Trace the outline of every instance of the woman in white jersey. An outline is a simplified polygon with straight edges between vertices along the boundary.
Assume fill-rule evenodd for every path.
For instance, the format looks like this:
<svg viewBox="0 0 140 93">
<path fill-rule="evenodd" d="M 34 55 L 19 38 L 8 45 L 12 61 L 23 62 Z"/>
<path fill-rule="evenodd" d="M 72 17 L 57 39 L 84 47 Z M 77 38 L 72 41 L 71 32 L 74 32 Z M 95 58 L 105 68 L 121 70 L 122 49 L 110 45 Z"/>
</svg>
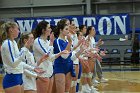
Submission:
<svg viewBox="0 0 140 93">
<path fill-rule="evenodd" d="M 101 57 L 100 53 L 103 54 L 100 52 L 99 54 L 99 49 L 97 48 L 103 44 L 103 42 L 100 38 L 97 42 L 96 36 L 96 32 L 94 27 L 93 26 L 89 26 L 88 29 L 88 33 L 87 34 L 89 38 L 90 36 L 90 47 L 96 49 L 96 52 L 94 49 L 93 52 L 96 53 L 97 56 L 94 61 L 94 68 L 93 72 L 94 70 L 93 75 L 93 83 L 95 84 L 99 83 L 95 78 L 97 73 L 100 82 L 106 82 L 109 80 L 104 78 L 103 77 L 103 76 L 101 64 L 100 62 L 102 61 L 102 57 Z M 103 52 L 104 52 L 106 51 L 101 51 Z"/>
<path fill-rule="evenodd" d="M 34 41 L 34 37 L 32 33 L 26 32 L 24 32 L 20 37 L 19 43 L 19 47 L 24 47 L 22 48 L 20 49 L 22 50 L 24 48 L 25 43 L 29 40 L 31 40 L 32 41 L 29 47 L 27 47 L 28 50 L 26 54 L 25 55 L 24 61 L 25 63 L 34 67 L 38 66 L 37 65 L 34 59 L 34 57 L 32 51 L 32 46 Z M 33 71 L 31 71 L 27 69 L 24 70 L 23 79 L 24 93 L 37 93 L 36 82 L 36 78 L 42 79 L 40 78 L 42 77 L 37 76 L 40 74 L 38 74 Z M 44 60 L 47 59 L 48 56 L 44 55 L 39 61 L 40 63 Z"/>
<path fill-rule="evenodd" d="M 25 56 L 26 51 L 27 53 L 27 48 L 31 41 L 30 40 L 26 42 L 25 46 L 21 52 L 20 53 L 16 42 L 14 39 L 18 37 L 19 30 L 18 25 L 14 22 L 8 22 L 2 25 L 4 31 L 3 34 L 4 37 L 3 38 L 5 37 L 5 39 L 2 44 L 1 48 L 1 52 L 3 64 L 5 69 L 6 74 L 3 79 L 3 86 L 5 93 L 23 93 L 22 82 L 23 84 L 22 78 L 22 74 L 24 69 L 36 70 L 32 67 L 28 65 L 27 65 L 23 62 L 22 61 L 22 60 Z"/>
<path fill-rule="evenodd" d="M 69 31 L 71 36 L 72 42 L 72 46 L 71 47 L 72 51 L 77 52 L 80 50 L 80 47 L 81 43 L 85 40 L 83 39 L 78 41 L 78 38 L 76 33 L 78 30 L 78 28 L 77 30 L 73 19 L 71 19 L 70 22 Z M 79 70 L 79 60 L 77 57 L 74 61 L 73 59 L 73 66 L 76 73 L 76 77 L 73 77 L 71 87 L 70 93 L 75 93 L 76 92 L 76 88 L 78 76 Z"/>
<path fill-rule="evenodd" d="M 89 56 L 88 61 L 90 69 L 90 77 L 88 78 L 90 78 L 88 82 L 90 87 L 92 90 L 92 91 L 96 91 L 97 89 L 94 88 L 92 83 L 92 79 L 94 70 L 94 66 L 95 62 L 98 52 L 98 48 L 96 48 L 96 42 L 94 38 L 95 34 L 94 27 L 90 26 L 87 28 L 86 37 L 86 38 L 89 42 L 89 45 L 88 50 L 94 55 L 90 57 Z"/>
<path fill-rule="evenodd" d="M 51 34 L 50 35 L 51 31 L 50 25 L 49 23 L 45 21 L 41 21 L 37 26 L 34 33 L 35 38 L 36 38 L 33 45 L 33 50 L 35 58 L 36 61 L 38 62 L 41 57 L 45 54 L 49 56 L 48 57 L 47 60 L 46 60 L 40 64 L 37 65 L 42 68 L 44 71 L 45 69 L 45 73 L 40 76 L 43 77 L 45 78 L 43 80 L 37 79 L 37 93 L 51 93 L 53 84 L 53 63 L 54 59 L 58 57 L 62 54 L 64 53 L 64 54 L 66 53 L 65 50 L 57 54 L 53 54 L 53 44 L 54 38 L 53 33 Z M 48 40 L 48 36 L 50 36 L 50 40 Z"/>
</svg>

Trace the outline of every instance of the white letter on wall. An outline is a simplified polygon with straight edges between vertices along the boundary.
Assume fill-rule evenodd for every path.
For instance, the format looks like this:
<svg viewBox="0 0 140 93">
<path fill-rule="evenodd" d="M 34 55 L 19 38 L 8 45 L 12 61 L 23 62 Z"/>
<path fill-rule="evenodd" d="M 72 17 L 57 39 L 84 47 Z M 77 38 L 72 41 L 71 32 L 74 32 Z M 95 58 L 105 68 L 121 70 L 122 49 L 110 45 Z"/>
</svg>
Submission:
<svg viewBox="0 0 140 93">
<path fill-rule="evenodd" d="M 54 19 L 55 23 L 55 27 L 57 25 L 58 21 L 62 20 L 60 19 Z"/>
<path fill-rule="evenodd" d="M 94 25 L 96 25 L 96 21 L 95 17 L 85 17 L 84 16 L 83 21 L 84 26 L 87 21 L 87 26 L 93 26 L 92 23 L 93 21 Z"/>
<path fill-rule="evenodd" d="M 77 18 L 72 18 L 74 21 L 76 27 L 79 27 L 79 24 Z"/>
<path fill-rule="evenodd" d="M 115 36 L 117 33 L 117 29 L 116 25 L 118 25 L 120 29 L 123 34 L 126 34 L 126 16 L 122 16 L 123 20 L 121 20 L 120 16 L 113 16 L 114 18 L 114 32 Z"/>
<path fill-rule="evenodd" d="M 17 20 L 18 25 L 19 23 L 19 28 L 21 33 L 26 32 L 24 31 L 31 32 L 32 30 L 32 28 L 34 20 Z"/>
<path fill-rule="evenodd" d="M 100 35 L 104 35 L 105 34 L 103 30 L 103 26 L 104 28 L 103 23 L 105 20 L 107 25 L 107 30 L 106 28 L 107 32 L 106 35 L 110 35 L 112 28 L 112 24 L 110 18 L 106 17 L 102 17 L 99 21 L 98 26 L 98 28 Z"/>
</svg>

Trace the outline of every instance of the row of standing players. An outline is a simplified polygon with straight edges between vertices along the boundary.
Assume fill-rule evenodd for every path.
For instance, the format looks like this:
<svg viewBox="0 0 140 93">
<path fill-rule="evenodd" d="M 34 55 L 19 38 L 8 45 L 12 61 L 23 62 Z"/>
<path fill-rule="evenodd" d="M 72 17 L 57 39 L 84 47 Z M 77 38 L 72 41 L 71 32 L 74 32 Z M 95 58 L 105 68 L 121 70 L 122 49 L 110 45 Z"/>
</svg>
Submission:
<svg viewBox="0 0 140 93">
<path fill-rule="evenodd" d="M 6 74 L 3 79 L 3 86 L 5 93 L 80 93 L 84 92 L 89 93 L 98 93 L 98 89 L 94 88 L 95 83 L 99 83 L 95 78 L 97 73 L 100 82 L 107 82 L 108 80 L 103 78 L 103 76 L 100 62 L 103 60 L 101 56 L 105 56 L 105 51 L 101 51 L 98 47 L 104 43 L 100 38 L 97 43 L 94 37 L 96 33 L 93 26 L 86 28 L 86 25 L 81 25 L 78 29 L 75 25 L 73 20 L 61 19 L 57 24 L 57 26 L 52 30 L 49 23 L 45 21 L 41 21 L 37 26 L 35 30 L 31 33 L 26 32 L 21 34 L 18 45 L 14 39 L 17 38 L 19 33 L 18 26 L 15 22 L 8 22 L 2 25 L 3 31 L 3 42 L 1 47 L 1 51 L 2 59 Z"/>
</svg>

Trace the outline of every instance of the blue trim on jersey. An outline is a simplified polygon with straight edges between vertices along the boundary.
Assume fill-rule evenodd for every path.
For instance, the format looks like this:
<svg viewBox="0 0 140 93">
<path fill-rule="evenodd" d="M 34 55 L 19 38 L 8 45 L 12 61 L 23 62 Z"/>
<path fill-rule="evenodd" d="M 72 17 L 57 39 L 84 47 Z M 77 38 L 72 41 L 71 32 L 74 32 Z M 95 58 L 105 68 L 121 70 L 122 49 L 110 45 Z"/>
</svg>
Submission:
<svg viewBox="0 0 140 93">
<path fill-rule="evenodd" d="M 45 53 L 48 53 L 46 51 L 41 44 L 39 40 L 40 38 L 38 36 L 38 42 L 40 46 Z"/>
<path fill-rule="evenodd" d="M 14 58 L 12 53 L 10 44 L 10 40 L 8 40 L 8 45 L 11 57 L 13 62 L 14 62 Z"/>
</svg>

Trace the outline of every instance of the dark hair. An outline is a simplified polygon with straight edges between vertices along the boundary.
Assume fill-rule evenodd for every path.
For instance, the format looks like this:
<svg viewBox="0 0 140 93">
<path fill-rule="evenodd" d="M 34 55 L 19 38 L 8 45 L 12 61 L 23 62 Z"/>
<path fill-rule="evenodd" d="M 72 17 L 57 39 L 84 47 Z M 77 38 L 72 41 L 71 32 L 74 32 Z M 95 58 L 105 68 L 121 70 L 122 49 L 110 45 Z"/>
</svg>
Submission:
<svg viewBox="0 0 140 93">
<path fill-rule="evenodd" d="M 9 21 L 1 25 L 2 31 L 2 41 L 8 38 L 8 33 L 10 28 L 15 28 L 13 27 L 18 26 L 16 22 L 13 22 Z"/>
<path fill-rule="evenodd" d="M 61 29 L 62 31 L 65 27 L 66 26 L 68 25 L 66 23 L 62 18 L 57 24 L 56 28 L 54 30 L 54 36 L 57 38 L 59 36 L 60 32 Z"/>
<path fill-rule="evenodd" d="M 42 30 L 44 29 L 44 31 L 49 23 L 46 21 L 42 21 L 40 22 L 39 23 L 33 32 L 35 38 L 39 37 L 43 34 Z"/>
<path fill-rule="evenodd" d="M 18 47 L 21 48 L 23 47 L 25 42 L 24 43 L 24 39 L 28 39 L 30 34 L 33 34 L 30 32 L 26 32 L 28 33 L 22 33 L 18 42 Z"/>
<path fill-rule="evenodd" d="M 51 27 L 53 34 L 54 32 L 54 37 L 57 38 L 59 33 L 58 34 L 57 27 L 58 26 L 53 26 L 53 28 Z"/>
<path fill-rule="evenodd" d="M 70 22 L 71 25 L 74 20 L 72 19 L 71 19 L 69 20 Z"/>
<path fill-rule="evenodd" d="M 83 28 L 86 26 L 84 25 L 80 25 L 79 28 L 80 31 L 84 29 Z"/>
<path fill-rule="evenodd" d="M 85 36 L 89 35 L 91 30 L 93 26 L 89 26 L 87 29 Z"/>
<path fill-rule="evenodd" d="M 52 30 L 53 33 L 53 30 L 57 27 L 54 25 L 50 25 L 50 26 Z"/>
<path fill-rule="evenodd" d="M 80 31 L 78 31 L 76 33 L 78 37 L 80 35 Z"/>
<path fill-rule="evenodd" d="M 68 19 L 64 18 L 59 21 L 59 22 L 62 21 L 60 22 L 66 24 L 66 22 L 70 20 Z"/>
</svg>

